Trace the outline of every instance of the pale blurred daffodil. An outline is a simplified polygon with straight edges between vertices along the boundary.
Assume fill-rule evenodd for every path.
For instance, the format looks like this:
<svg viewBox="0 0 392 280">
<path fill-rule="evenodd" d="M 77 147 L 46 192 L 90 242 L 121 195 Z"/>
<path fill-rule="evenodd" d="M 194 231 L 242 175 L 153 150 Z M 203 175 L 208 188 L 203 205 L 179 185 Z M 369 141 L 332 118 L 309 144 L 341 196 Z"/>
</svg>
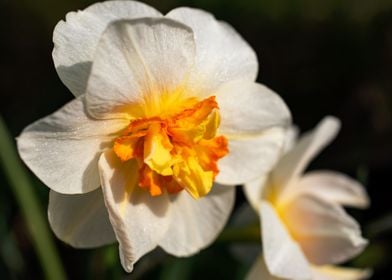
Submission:
<svg viewBox="0 0 392 280">
<path fill-rule="evenodd" d="M 257 178 L 259 174 L 269 172 L 278 159 L 284 140 L 284 131 L 291 121 L 289 110 L 279 96 L 264 86 L 256 83 L 258 64 L 255 53 L 236 31 L 226 23 L 218 21 L 209 13 L 191 8 L 177 8 L 164 15 L 148 5 L 133 1 L 110 1 L 92 5 L 84 10 L 67 14 L 65 21 L 60 21 L 55 28 L 53 59 L 60 78 L 76 98 L 54 113 L 28 126 L 18 138 L 19 153 L 31 170 L 50 188 L 48 216 L 52 229 L 59 238 L 75 247 L 94 247 L 118 241 L 123 268 L 132 272 L 134 263 L 143 255 L 159 246 L 174 256 L 188 256 L 211 244 L 226 223 L 234 202 L 234 188 L 213 184 L 235 185 Z"/>
<path fill-rule="evenodd" d="M 353 280 L 364 279 L 369 276 L 369 270 L 339 267 L 334 265 L 347 261 L 361 252 L 368 243 L 361 235 L 360 227 L 356 221 L 345 212 L 344 206 L 363 208 L 369 207 L 369 200 L 365 190 L 361 184 L 345 175 L 334 171 L 313 171 L 303 174 L 310 161 L 327 145 L 334 139 L 340 127 L 340 121 L 333 117 L 325 117 L 313 131 L 306 134 L 296 142 L 294 128 L 287 133 L 286 149 L 285 154 L 269 174 L 246 184 L 244 189 L 247 197 L 253 208 L 259 213 L 261 230 L 262 248 L 262 254 L 253 265 L 246 279 L 304 279 L 327 280 Z"/>
</svg>

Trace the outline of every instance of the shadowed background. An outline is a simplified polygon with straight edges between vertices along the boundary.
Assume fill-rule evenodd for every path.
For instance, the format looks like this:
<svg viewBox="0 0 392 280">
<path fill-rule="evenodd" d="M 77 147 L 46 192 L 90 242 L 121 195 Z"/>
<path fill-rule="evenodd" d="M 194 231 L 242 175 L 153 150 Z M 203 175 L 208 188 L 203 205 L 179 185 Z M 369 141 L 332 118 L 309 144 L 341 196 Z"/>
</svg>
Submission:
<svg viewBox="0 0 392 280">
<path fill-rule="evenodd" d="M 156 0 L 145 2 L 165 13 L 178 6 L 192 6 L 210 11 L 219 19 L 229 22 L 247 40 L 257 53 L 260 64 L 258 81 L 264 83 L 281 95 L 291 109 L 295 123 L 304 131 L 313 128 L 322 117 L 328 114 L 335 115 L 342 120 L 342 130 L 338 137 L 310 167 L 337 170 L 347 173 L 365 184 L 370 195 L 372 203 L 371 209 L 364 211 L 350 211 L 361 224 L 365 237 L 369 238 L 371 243 L 364 253 L 348 264 L 360 267 L 373 267 L 375 279 L 384 279 L 392 274 L 392 200 L 391 182 L 392 162 L 392 1 L 383 0 L 331 1 L 297 0 L 236 0 Z M 67 12 L 82 9 L 96 1 L 80 0 L 0 0 L 0 74 L 1 114 L 13 137 L 17 136 L 26 125 L 56 110 L 72 98 L 71 94 L 61 82 L 55 71 L 51 57 L 53 28 L 58 21 L 64 18 Z M 69 279 L 97 279 L 130 277 L 136 279 L 199 279 L 203 277 L 214 277 L 218 279 L 242 279 L 249 266 L 235 259 L 229 252 L 228 243 L 222 240 L 193 258 L 179 259 L 170 257 L 159 251 L 145 257 L 137 264 L 135 273 L 126 276 L 119 263 L 116 245 L 92 250 L 75 250 L 56 239 L 56 246 Z M 31 237 L 4 172 L 0 169 L 0 274 L 2 279 L 21 279 L 33 275 L 39 279 L 44 275 L 32 244 Z M 46 211 L 48 191 L 34 176 L 30 175 L 42 209 Z M 245 202 L 243 195 L 238 191 L 236 206 Z"/>
</svg>

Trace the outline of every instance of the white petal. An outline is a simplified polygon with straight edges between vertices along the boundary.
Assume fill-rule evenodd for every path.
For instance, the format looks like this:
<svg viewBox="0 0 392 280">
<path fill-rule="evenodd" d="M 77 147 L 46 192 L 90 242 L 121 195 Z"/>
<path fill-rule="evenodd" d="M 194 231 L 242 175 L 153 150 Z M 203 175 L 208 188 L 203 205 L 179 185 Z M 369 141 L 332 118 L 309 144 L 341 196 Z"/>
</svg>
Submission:
<svg viewBox="0 0 392 280">
<path fill-rule="evenodd" d="M 190 70 L 194 62 L 195 48 L 192 30 L 182 24 L 166 18 L 144 18 L 127 21 L 118 21 L 110 24 L 102 36 L 97 47 L 87 87 L 87 106 L 90 113 L 97 117 L 103 117 L 107 114 L 114 116 L 129 114 L 142 114 L 134 117 L 144 117 L 149 112 L 139 112 L 135 106 L 146 104 L 143 108 L 150 106 L 154 107 L 161 102 L 160 97 L 165 94 L 172 95 L 186 88 L 183 88 Z"/>
<path fill-rule="evenodd" d="M 326 201 L 341 204 L 341 205 L 362 208 L 368 207 L 370 203 L 369 198 L 363 186 L 357 181 L 341 173 L 332 171 L 313 171 L 315 172 L 310 172 L 300 179 L 298 187 L 319 197 Z"/>
<path fill-rule="evenodd" d="M 282 127 L 286 127 L 290 124 L 291 118 L 289 110 L 284 102 L 278 95 L 268 88 L 260 84 L 242 80 L 238 81 L 227 83 L 219 89 L 216 95 L 220 110 L 221 117 L 220 130 L 222 134 L 227 135 L 249 134 L 252 135 L 257 134 L 267 129 L 278 126 Z"/>
<path fill-rule="evenodd" d="M 256 260 L 252 266 L 251 269 L 247 275 L 245 279 L 248 280 L 280 280 L 283 278 L 279 278 L 274 276 L 269 272 L 265 262 L 262 255 L 256 259 Z"/>
<path fill-rule="evenodd" d="M 258 212 L 259 212 L 260 205 L 263 197 L 263 192 L 266 186 L 267 181 L 268 179 L 268 175 L 266 175 L 261 177 L 246 183 L 245 183 L 243 188 L 245 196 L 252 207 L 252 208 Z"/>
<path fill-rule="evenodd" d="M 140 257 L 154 249 L 160 240 L 165 235 L 171 220 L 171 216 L 169 212 L 169 200 L 167 195 L 163 195 L 156 197 L 152 197 L 148 191 L 144 190 L 137 186 L 137 166 L 136 162 L 130 161 L 123 163 L 117 157 L 111 149 L 100 156 L 99 165 L 104 199 L 108 210 L 110 219 L 119 244 L 121 262 L 126 271 L 131 272 L 134 264 Z"/>
<path fill-rule="evenodd" d="M 103 199 L 101 188 L 86 194 L 68 195 L 57 193 L 50 190 L 49 197 L 48 216 L 51 227 L 58 238 L 75 247 L 84 248 L 89 248 L 101 246 L 115 242 L 116 240 Z"/>
<path fill-rule="evenodd" d="M 66 15 L 66 21 L 61 21 L 56 25 L 53 36 L 54 47 L 53 54 L 54 63 L 59 76 L 63 82 L 75 96 L 82 95 L 85 91 L 94 53 L 99 40 L 103 32 L 111 21 L 125 19 L 132 19 L 142 17 L 157 17 L 162 15 L 159 12 L 145 4 L 134 1 L 109 1 L 98 3 L 90 6 L 83 11 L 71 12 Z"/>
<path fill-rule="evenodd" d="M 195 9 L 182 7 L 171 11 L 166 16 L 182 22 L 191 27 L 195 34 L 196 48 L 197 55 L 196 62 L 196 69 L 191 79 L 196 84 L 200 84 L 202 91 L 206 91 L 213 94 L 219 86 L 223 83 L 237 79 L 244 79 L 250 81 L 254 81 L 257 76 L 258 64 L 256 54 L 240 35 L 230 26 L 226 23 L 218 21 L 210 14 L 204 11 Z"/>
<path fill-rule="evenodd" d="M 301 137 L 296 146 L 290 151 L 279 161 L 272 174 L 272 180 L 274 185 L 278 188 L 280 192 L 284 191 L 289 194 L 292 186 L 295 190 L 295 181 L 301 173 L 305 170 L 307 166 L 314 157 L 327 145 L 334 139 L 340 127 L 340 123 L 339 120 L 333 117 L 326 117 L 320 122 L 314 130 Z"/>
<path fill-rule="evenodd" d="M 293 125 L 289 127 L 286 132 L 285 143 L 284 142 L 283 152 L 284 154 L 288 152 L 294 148 L 298 139 L 299 131 L 298 127 L 294 125 Z"/>
<path fill-rule="evenodd" d="M 372 274 L 370 270 L 366 269 L 361 269 L 351 268 L 332 266 L 313 266 L 312 271 L 313 279 L 316 280 L 361 280 L 370 278 Z"/>
<path fill-rule="evenodd" d="M 110 146 L 115 134 L 126 126 L 128 122 L 120 120 L 100 121 L 93 119 L 86 114 L 83 102 L 83 96 L 70 102 L 54 113 L 36 122 L 25 128 L 17 140 L 20 155 L 29 168 L 50 188 L 59 193 L 70 194 L 85 193 L 98 188 L 100 184 L 97 164 L 99 156 L 104 149 Z"/>
<path fill-rule="evenodd" d="M 290 231 L 301 247 L 310 262 L 317 265 L 328 264 L 333 264 L 343 262 L 353 257 L 361 252 L 367 244 L 366 240 L 362 238 L 359 226 L 356 221 L 349 216 L 341 207 L 336 204 L 325 201 L 317 196 L 307 193 L 303 193 L 286 206 L 282 212 L 283 217 Z"/>
<path fill-rule="evenodd" d="M 261 233 L 263 248 L 263 255 L 268 268 L 272 275 L 279 277 L 293 279 L 311 279 L 309 264 L 297 243 L 292 238 L 273 207 L 269 202 L 263 201 L 261 205 L 260 213 L 262 233 Z"/>
<path fill-rule="evenodd" d="M 234 187 L 230 187 L 218 185 L 214 185 L 210 193 L 206 196 L 197 200 L 191 197 L 187 192 L 183 191 L 176 195 L 170 195 L 171 205 L 170 204 L 171 221 L 171 225 L 165 237 L 159 242 L 159 246 L 169 253 L 178 257 L 189 256 L 196 253 L 210 245 L 214 241 L 225 225 L 233 208 L 235 195 L 235 191 Z"/>
<path fill-rule="evenodd" d="M 276 163 L 281 152 L 284 140 L 284 128 L 270 128 L 259 135 L 254 137 L 240 137 L 237 139 L 229 138 L 229 152 L 226 156 L 219 160 L 218 164 L 220 172 L 216 178 L 217 183 L 233 185 L 251 181 L 268 173 Z"/>
</svg>

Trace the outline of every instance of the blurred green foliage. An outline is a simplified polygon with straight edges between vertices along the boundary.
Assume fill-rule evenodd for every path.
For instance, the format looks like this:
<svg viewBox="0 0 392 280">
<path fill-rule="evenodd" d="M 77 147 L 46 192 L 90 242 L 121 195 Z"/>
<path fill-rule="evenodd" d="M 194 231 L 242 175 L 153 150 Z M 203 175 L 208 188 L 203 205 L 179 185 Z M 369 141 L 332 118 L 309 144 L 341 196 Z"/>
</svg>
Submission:
<svg viewBox="0 0 392 280">
<path fill-rule="evenodd" d="M 340 170 L 356 177 L 366 184 L 372 200 L 372 207 L 366 211 L 349 211 L 358 219 L 371 243 L 367 250 L 350 264 L 362 267 L 371 266 L 374 270 L 374 279 L 385 279 L 392 274 L 391 258 L 392 236 L 390 189 L 390 176 L 392 161 L 392 0 L 325 1 L 319 0 L 150 0 L 145 2 L 164 12 L 179 6 L 191 6 L 207 10 L 233 25 L 255 50 L 259 57 L 260 69 L 259 81 L 271 87 L 283 97 L 293 112 L 294 120 L 302 130 L 311 129 L 324 115 L 333 114 L 342 119 L 343 129 L 337 140 L 310 167 Z M 54 26 L 67 12 L 82 9 L 96 1 L 86 0 L 0 0 L 0 34 L 2 35 L 0 69 L 1 113 L 14 138 L 29 123 L 52 112 L 73 97 L 58 78 L 51 60 L 52 43 L 51 39 Z M 57 240 L 55 245 L 69 279 L 196 279 L 204 278 L 227 279 L 242 279 L 250 265 L 234 259 L 228 247 L 233 238 L 233 229 L 227 229 L 216 244 L 193 257 L 182 259 L 173 258 L 158 250 L 142 258 L 131 275 L 126 275 L 119 264 L 117 244 L 93 250 L 76 250 Z M 34 242 L 21 206 L 12 191 L 4 170 L 0 170 L 0 274 L 2 279 L 44 278 L 45 274 L 33 246 Z M 32 186 L 30 190 L 37 196 L 41 210 L 46 208 L 48 190 L 32 174 L 28 173 Z M 237 206 L 245 202 L 243 195 L 238 191 Z M 3 166 L 9 164 L 3 160 Z"/>
<path fill-rule="evenodd" d="M 64 272 L 56 250 L 55 250 L 52 237 L 46 220 L 46 216 L 39 202 L 23 165 L 17 154 L 13 141 L 3 120 L 0 115 L 0 155 L 1 165 L 8 180 L 8 184 L 11 188 L 16 199 L 30 234 L 45 275 L 47 279 L 56 279 L 60 280 L 65 279 Z M 3 243 L 3 258 L 18 271 L 20 266 L 21 260 L 20 254 L 16 249 L 13 241 L 13 236 L 8 236 L 9 240 Z"/>
</svg>

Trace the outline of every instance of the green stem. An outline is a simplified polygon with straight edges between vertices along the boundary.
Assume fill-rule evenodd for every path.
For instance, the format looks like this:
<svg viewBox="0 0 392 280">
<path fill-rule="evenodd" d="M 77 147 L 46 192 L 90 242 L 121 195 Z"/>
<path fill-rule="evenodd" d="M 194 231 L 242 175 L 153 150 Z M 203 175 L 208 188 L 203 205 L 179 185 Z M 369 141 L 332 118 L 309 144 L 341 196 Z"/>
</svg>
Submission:
<svg viewBox="0 0 392 280">
<path fill-rule="evenodd" d="M 47 223 L 32 186 L 27 174 L 17 154 L 12 138 L 5 125 L 0 115 L 0 162 L 21 210 L 32 238 L 38 256 L 47 279 L 53 279 L 57 280 L 66 279 L 65 274 L 58 255 Z"/>
<path fill-rule="evenodd" d="M 259 225 L 252 225 L 248 226 L 239 228 L 235 227 L 230 228 L 226 228 L 217 239 L 218 242 L 244 242 L 249 243 L 258 242 L 260 245 L 260 230 Z"/>
</svg>

